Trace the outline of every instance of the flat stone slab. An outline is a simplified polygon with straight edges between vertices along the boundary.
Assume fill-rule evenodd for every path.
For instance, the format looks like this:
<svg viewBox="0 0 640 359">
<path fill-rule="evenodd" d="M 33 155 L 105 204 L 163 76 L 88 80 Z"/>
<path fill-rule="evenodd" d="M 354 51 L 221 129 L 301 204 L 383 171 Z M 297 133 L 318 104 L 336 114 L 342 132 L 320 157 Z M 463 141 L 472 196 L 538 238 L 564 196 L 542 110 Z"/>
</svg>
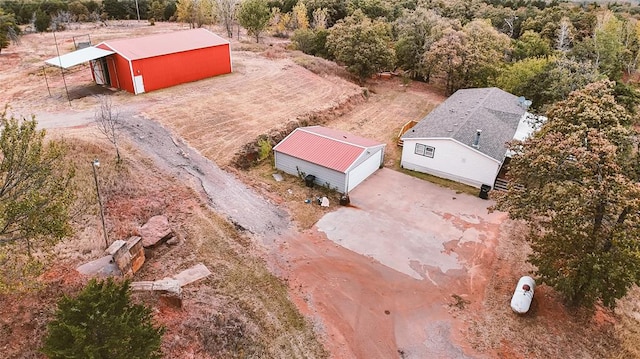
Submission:
<svg viewBox="0 0 640 359">
<path fill-rule="evenodd" d="M 131 283 L 131 289 L 138 291 L 158 291 L 179 294 L 181 293 L 181 288 L 178 280 L 172 279 L 161 279 L 163 280 L 151 281 L 140 281 Z"/>
<path fill-rule="evenodd" d="M 120 275 L 121 273 L 117 266 L 113 261 L 111 255 L 107 255 L 105 256 L 90 262 L 83 264 L 76 268 L 78 272 L 84 275 L 91 276 L 95 275 L 102 276 L 107 276 Z"/>
<path fill-rule="evenodd" d="M 172 278 L 178 281 L 181 287 L 194 282 L 198 280 L 206 277 L 212 274 L 210 271 L 205 265 L 200 263 L 186 270 L 185 270 L 174 276 Z"/>
</svg>

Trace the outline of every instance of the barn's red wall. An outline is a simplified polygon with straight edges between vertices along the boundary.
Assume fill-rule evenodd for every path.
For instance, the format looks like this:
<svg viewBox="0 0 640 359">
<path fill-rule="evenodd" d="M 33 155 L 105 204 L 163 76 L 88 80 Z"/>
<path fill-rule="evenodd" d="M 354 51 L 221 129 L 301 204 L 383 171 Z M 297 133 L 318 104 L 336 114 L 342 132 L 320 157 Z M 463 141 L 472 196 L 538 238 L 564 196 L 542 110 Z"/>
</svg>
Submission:
<svg viewBox="0 0 640 359">
<path fill-rule="evenodd" d="M 229 44 L 218 46 L 136 60 L 132 62 L 134 76 L 142 75 L 144 84 L 145 92 L 173 86 L 182 83 L 190 82 L 231 72 L 231 62 Z M 134 93 L 133 79 L 130 72 L 129 61 L 117 53 L 107 57 L 107 63 L 112 87 L 116 87 L 129 92 Z M 107 50 L 114 50 L 101 43 L 98 47 Z"/>
<path fill-rule="evenodd" d="M 133 61 L 133 68 L 134 76 L 142 75 L 144 84 L 145 92 L 151 91 L 172 86 L 183 83 L 190 82 L 231 72 L 231 62 L 229 48 L 228 44 L 218 46 L 148 58 Z"/>
</svg>

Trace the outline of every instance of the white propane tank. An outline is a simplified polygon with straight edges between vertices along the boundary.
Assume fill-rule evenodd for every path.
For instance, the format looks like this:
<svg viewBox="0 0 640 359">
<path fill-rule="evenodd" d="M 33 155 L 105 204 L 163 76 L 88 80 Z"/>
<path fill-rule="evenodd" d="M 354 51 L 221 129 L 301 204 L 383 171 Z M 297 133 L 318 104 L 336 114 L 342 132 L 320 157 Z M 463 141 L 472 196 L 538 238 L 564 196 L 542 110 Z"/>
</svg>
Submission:
<svg viewBox="0 0 640 359">
<path fill-rule="evenodd" d="M 535 285 L 535 281 L 532 277 L 528 276 L 523 276 L 519 280 L 514 292 L 513 296 L 511 300 L 511 307 L 514 312 L 521 314 L 527 313 L 529 309 L 534 295 Z"/>
</svg>

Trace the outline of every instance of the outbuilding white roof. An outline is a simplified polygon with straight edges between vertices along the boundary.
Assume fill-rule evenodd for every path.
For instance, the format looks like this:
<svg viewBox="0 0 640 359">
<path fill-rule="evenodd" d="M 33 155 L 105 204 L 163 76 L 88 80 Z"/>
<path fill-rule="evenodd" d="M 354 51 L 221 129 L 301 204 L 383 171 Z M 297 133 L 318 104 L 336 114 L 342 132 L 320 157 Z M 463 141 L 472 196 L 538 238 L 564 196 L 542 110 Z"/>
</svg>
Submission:
<svg viewBox="0 0 640 359">
<path fill-rule="evenodd" d="M 104 57 L 115 53 L 112 51 L 106 50 L 94 47 L 88 47 L 57 57 L 52 58 L 44 61 L 50 65 L 60 67 L 65 69 L 93 60 Z"/>
</svg>

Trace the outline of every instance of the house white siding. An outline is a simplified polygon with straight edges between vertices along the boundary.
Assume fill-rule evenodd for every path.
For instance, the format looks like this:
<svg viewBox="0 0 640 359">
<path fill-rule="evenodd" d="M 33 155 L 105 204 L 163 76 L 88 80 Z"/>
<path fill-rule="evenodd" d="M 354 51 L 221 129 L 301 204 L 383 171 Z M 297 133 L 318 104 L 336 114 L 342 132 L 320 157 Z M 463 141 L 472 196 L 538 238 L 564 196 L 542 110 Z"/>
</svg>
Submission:
<svg viewBox="0 0 640 359">
<path fill-rule="evenodd" d="M 449 138 L 435 139 L 417 139 L 405 138 L 403 148 L 401 164 L 403 168 L 425 173 L 463 183 L 479 188 L 482 184 L 493 185 L 500 168 L 500 162 L 455 140 Z M 416 154 L 416 144 L 430 146 L 433 150 L 433 158 L 422 155 Z"/>
<path fill-rule="evenodd" d="M 337 191 L 341 193 L 345 193 L 346 185 L 346 174 L 288 155 L 274 150 L 275 168 L 291 175 L 298 176 L 302 174 L 307 175 L 313 175 L 316 177 L 315 182 L 317 185 L 324 186 L 329 186 Z"/>
<path fill-rule="evenodd" d="M 354 167 L 347 171 L 348 180 L 347 181 L 347 192 L 352 190 L 369 176 L 379 169 L 382 163 L 383 157 L 383 148 L 379 148 L 381 149 L 372 154 L 368 154 L 368 157 L 362 156 L 360 160 L 363 159 L 365 160 L 359 163 L 357 162 L 351 167 Z"/>
</svg>

